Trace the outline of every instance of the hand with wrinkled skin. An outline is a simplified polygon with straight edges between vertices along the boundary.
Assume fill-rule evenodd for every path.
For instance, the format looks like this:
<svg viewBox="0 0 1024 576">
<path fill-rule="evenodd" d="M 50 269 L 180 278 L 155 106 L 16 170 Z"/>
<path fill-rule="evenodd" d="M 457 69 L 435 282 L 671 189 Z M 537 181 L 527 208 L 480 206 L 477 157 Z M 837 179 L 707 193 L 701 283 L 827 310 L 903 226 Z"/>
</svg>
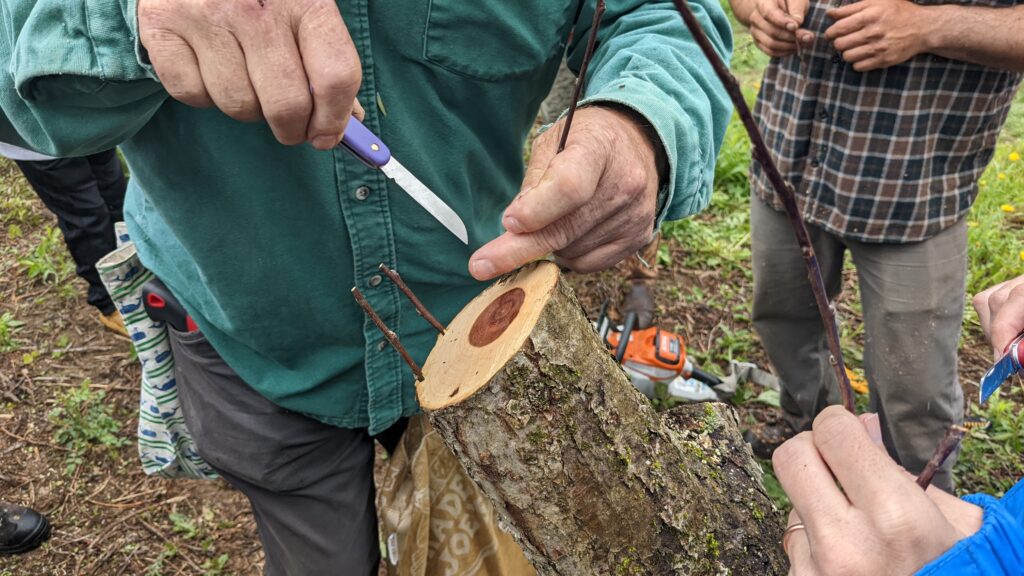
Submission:
<svg viewBox="0 0 1024 576">
<path fill-rule="evenodd" d="M 978 314 L 983 330 L 990 340 L 996 357 L 1002 356 L 1007 345 L 1024 329 L 1024 275 L 993 286 L 974 296 L 973 305 Z"/>
<path fill-rule="evenodd" d="M 336 146 L 353 111 L 355 97 L 361 81 L 361 65 L 353 43 L 334 0 L 138 0 L 138 23 L 140 38 L 163 85 L 173 98 L 196 107 L 216 106 L 230 117 L 242 121 L 266 120 L 278 141 L 289 146 L 309 140 L 319 150 Z"/>
<path fill-rule="evenodd" d="M 468 263 L 470 272 L 477 280 L 488 280 L 552 253 L 560 265 L 579 272 L 593 272 L 611 267 L 647 244 L 653 237 L 660 168 L 665 164 L 664 151 L 654 143 L 633 114 L 611 108 L 592 106 L 578 109 L 564 151 L 556 154 L 564 118 L 535 140 L 521 191 L 505 211 L 502 223 L 507 231 L 477 251 Z"/>
<path fill-rule="evenodd" d="M 825 31 L 825 36 L 842 55 L 844 60 L 853 65 L 854 70 L 861 72 L 884 68 L 903 63 L 917 55 L 928 51 L 927 37 L 922 24 L 927 8 L 908 0 L 861 0 L 828 11 L 827 16 L 836 22 Z"/>
<path fill-rule="evenodd" d="M 753 39 L 758 48 L 767 55 L 774 57 L 788 56 L 797 53 L 797 42 L 806 45 L 813 41 L 814 34 L 807 30 L 800 30 L 808 7 L 808 0 L 731 0 L 737 18 L 749 28 Z"/>
<path fill-rule="evenodd" d="M 816 418 L 811 432 L 804 432 L 781 445 L 773 455 L 773 469 L 794 506 L 788 525 L 803 521 L 805 529 L 792 532 L 786 541 L 791 567 L 790 574 L 796 576 L 839 574 L 848 575 L 911 574 L 981 528 L 983 510 L 934 487 L 923 490 L 916 484 L 915 479 L 892 460 L 883 447 L 877 414 L 863 415 L 859 419 L 840 406 L 830 406 Z"/>
</svg>

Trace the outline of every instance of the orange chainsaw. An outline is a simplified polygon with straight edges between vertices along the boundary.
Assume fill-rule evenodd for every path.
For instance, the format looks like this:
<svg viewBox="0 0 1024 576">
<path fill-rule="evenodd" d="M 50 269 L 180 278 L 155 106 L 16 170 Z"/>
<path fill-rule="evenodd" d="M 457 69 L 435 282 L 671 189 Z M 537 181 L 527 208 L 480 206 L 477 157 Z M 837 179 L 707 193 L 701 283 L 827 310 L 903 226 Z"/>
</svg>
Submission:
<svg viewBox="0 0 1024 576">
<path fill-rule="evenodd" d="M 718 377 L 694 366 L 687 356 L 685 342 L 682 336 L 654 326 L 643 329 L 635 329 L 636 313 L 627 313 L 624 323 L 618 330 L 613 328 L 607 315 L 608 302 L 602 306 L 596 327 L 601 337 L 614 353 L 617 362 L 621 364 L 637 388 L 651 399 L 658 396 L 657 390 L 661 384 L 667 387 L 668 396 L 689 401 L 717 400 L 718 396 L 711 387 L 723 383 Z"/>
</svg>

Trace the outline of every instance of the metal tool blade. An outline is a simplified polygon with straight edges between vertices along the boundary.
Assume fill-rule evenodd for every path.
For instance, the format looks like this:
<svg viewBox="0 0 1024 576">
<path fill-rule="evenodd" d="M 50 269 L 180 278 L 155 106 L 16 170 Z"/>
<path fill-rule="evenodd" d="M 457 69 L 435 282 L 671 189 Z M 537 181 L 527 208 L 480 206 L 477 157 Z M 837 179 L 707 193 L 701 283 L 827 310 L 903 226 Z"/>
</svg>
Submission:
<svg viewBox="0 0 1024 576">
<path fill-rule="evenodd" d="M 982 404 L 1008 379 L 1014 374 L 1023 368 L 1020 361 L 1021 355 L 1019 347 L 1023 346 L 1024 334 L 1013 341 L 1006 352 L 983 377 L 980 384 L 980 404 Z"/>
<path fill-rule="evenodd" d="M 410 196 L 433 216 L 438 221 L 464 243 L 468 245 L 468 233 L 465 225 L 457 213 L 413 175 L 392 156 L 390 160 L 380 168 L 388 178 L 392 179 Z"/>
</svg>

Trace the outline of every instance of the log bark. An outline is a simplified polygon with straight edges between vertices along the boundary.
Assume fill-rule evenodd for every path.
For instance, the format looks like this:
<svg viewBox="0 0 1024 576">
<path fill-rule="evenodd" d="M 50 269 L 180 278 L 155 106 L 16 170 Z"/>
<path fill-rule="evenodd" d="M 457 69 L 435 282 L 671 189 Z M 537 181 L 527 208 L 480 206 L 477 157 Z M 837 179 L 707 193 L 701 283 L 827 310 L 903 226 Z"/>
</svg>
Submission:
<svg viewBox="0 0 1024 576">
<path fill-rule="evenodd" d="M 504 525 L 512 533 L 540 574 L 782 574 L 787 568 L 779 543 L 784 523 L 763 488 L 760 469 L 741 437 L 735 412 L 727 405 L 712 403 L 683 406 L 662 417 L 632 385 L 591 326 L 579 304 L 553 264 L 542 261 L 501 279 L 463 309 L 440 339 L 423 367 L 425 380 L 418 385 L 418 396 L 438 432 L 494 505 Z"/>
</svg>

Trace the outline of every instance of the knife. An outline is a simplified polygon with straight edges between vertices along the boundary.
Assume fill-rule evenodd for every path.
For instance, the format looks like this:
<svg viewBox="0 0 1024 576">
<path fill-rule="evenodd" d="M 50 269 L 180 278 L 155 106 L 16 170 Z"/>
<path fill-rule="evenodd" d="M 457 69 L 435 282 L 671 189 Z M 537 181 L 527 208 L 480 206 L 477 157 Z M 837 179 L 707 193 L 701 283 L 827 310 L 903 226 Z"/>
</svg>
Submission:
<svg viewBox="0 0 1024 576">
<path fill-rule="evenodd" d="M 980 400 L 979 404 L 983 404 L 1006 380 L 1016 373 L 1021 371 L 1024 364 L 1024 330 L 1007 346 L 1004 354 L 982 378 L 980 386 Z"/>
<path fill-rule="evenodd" d="M 388 178 L 392 180 L 446 228 L 464 243 L 468 245 L 468 236 L 466 226 L 456 212 L 396 160 L 384 142 L 356 118 L 352 117 L 348 123 L 340 144 L 369 167 L 381 170 Z"/>
</svg>

